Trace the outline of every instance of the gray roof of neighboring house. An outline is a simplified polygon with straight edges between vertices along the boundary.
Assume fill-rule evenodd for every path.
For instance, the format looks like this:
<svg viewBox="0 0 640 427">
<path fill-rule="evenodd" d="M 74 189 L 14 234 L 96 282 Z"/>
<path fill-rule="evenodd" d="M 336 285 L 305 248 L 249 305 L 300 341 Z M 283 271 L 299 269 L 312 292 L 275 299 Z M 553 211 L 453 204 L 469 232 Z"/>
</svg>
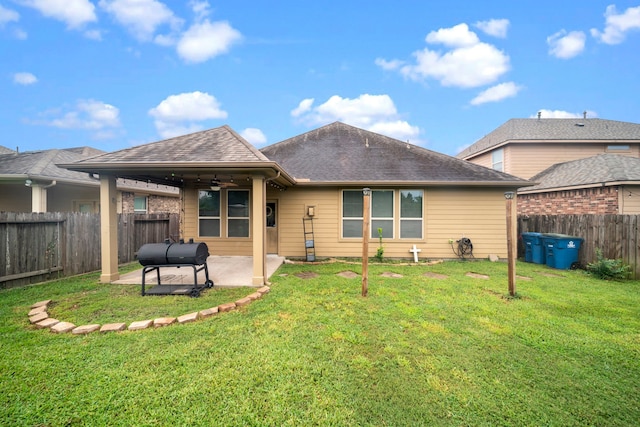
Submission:
<svg viewBox="0 0 640 427">
<path fill-rule="evenodd" d="M 0 154 L 0 177 L 9 178 L 14 175 L 19 179 L 26 177 L 35 179 L 52 180 L 63 180 L 84 183 L 95 183 L 96 181 L 90 178 L 86 173 L 70 171 L 56 166 L 57 163 L 66 163 L 73 162 L 86 157 L 87 155 L 94 154 L 101 151 L 87 147 L 78 147 L 80 148 L 40 150 L 42 151 L 13 152 L 8 154 Z"/>
<path fill-rule="evenodd" d="M 242 162 L 262 162 L 269 161 L 264 155 L 229 127 L 225 125 L 220 127 L 190 134 L 175 137 L 159 141 L 99 155 L 76 163 L 77 165 L 88 164 L 135 164 L 139 163 L 152 164 L 171 164 Z"/>
<path fill-rule="evenodd" d="M 0 145 L 0 154 L 11 154 L 16 152 L 16 151 L 4 146 Z"/>
<path fill-rule="evenodd" d="M 527 193 L 560 188 L 577 187 L 592 187 L 596 185 L 604 185 L 608 183 L 627 182 L 640 182 L 640 158 L 614 154 L 603 154 L 592 157 L 556 164 L 541 172 L 529 180 L 538 184 L 520 190 Z"/>
<path fill-rule="evenodd" d="M 625 122 L 592 118 L 550 119 L 511 119 L 490 133 L 456 155 L 457 158 L 465 159 L 476 154 L 508 142 L 521 141 L 573 141 L 577 142 L 628 141 L 640 141 L 640 124 Z"/>
<path fill-rule="evenodd" d="M 364 183 L 387 182 L 440 183 L 461 183 L 472 184 L 487 183 L 495 185 L 526 185 L 529 181 L 401 141 L 339 122 L 336 122 L 264 148 L 262 153 L 279 164 L 299 181 L 307 179 L 315 183 Z"/>
</svg>

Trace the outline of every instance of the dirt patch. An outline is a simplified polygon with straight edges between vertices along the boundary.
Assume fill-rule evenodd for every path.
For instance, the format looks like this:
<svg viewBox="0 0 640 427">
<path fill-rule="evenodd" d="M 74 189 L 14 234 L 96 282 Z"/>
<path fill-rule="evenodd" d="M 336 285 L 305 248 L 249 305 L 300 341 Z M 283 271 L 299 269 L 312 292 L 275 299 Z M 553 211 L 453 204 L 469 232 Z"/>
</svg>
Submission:
<svg viewBox="0 0 640 427">
<path fill-rule="evenodd" d="M 540 272 L 541 275 L 547 277 L 564 277 L 561 275 L 552 273 Z"/>
<path fill-rule="evenodd" d="M 303 279 L 311 279 L 319 277 L 319 276 L 317 273 L 313 272 L 301 272 L 294 275 L 297 277 Z"/>
<path fill-rule="evenodd" d="M 360 276 L 356 273 L 352 271 L 342 271 L 344 272 L 337 273 L 337 276 L 343 277 L 345 278 L 352 279 Z"/>
<path fill-rule="evenodd" d="M 465 275 L 468 277 L 487 280 L 490 277 L 487 275 L 481 274 L 470 272 L 469 272 Z"/>
<path fill-rule="evenodd" d="M 529 281 L 533 279 L 529 277 L 516 275 L 516 278 L 519 280 Z"/>
<path fill-rule="evenodd" d="M 403 278 L 403 275 L 397 273 L 389 272 L 384 272 L 379 276 L 383 277 L 394 278 Z"/>
<path fill-rule="evenodd" d="M 447 275 L 430 272 L 426 272 L 422 275 L 425 277 L 437 279 L 447 279 L 448 277 Z"/>
</svg>

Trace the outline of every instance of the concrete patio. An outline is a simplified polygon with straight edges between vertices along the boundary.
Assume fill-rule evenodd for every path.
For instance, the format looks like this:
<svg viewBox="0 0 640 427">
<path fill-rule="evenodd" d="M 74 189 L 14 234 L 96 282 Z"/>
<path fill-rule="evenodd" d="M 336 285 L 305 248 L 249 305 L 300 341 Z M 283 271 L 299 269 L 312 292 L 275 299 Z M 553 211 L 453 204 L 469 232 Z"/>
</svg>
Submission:
<svg viewBox="0 0 640 427">
<path fill-rule="evenodd" d="M 207 263 L 209 277 L 214 283 L 214 287 L 252 287 L 252 271 L 253 261 L 251 256 L 208 256 Z M 192 267 L 162 267 L 159 272 L 162 285 L 193 284 L 194 275 Z M 285 258 L 275 255 L 267 255 L 266 265 L 267 273 L 266 280 L 273 275 L 278 268 L 284 263 Z M 142 284 L 142 266 L 140 269 L 123 275 L 114 284 Z M 153 271 L 148 273 L 145 281 L 146 285 L 157 285 L 157 273 Z M 203 284 L 205 280 L 205 272 L 201 270 L 198 274 L 198 283 Z"/>
</svg>

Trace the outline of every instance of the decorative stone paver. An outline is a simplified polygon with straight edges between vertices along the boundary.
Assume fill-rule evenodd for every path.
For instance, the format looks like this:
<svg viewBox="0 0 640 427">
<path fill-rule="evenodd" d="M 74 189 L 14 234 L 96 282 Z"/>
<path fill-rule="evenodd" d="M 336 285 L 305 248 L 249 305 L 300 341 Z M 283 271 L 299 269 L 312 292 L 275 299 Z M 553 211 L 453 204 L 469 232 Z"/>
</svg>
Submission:
<svg viewBox="0 0 640 427">
<path fill-rule="evenodd" d="M 356 273 L 352 271 L 344 271 L 336 274 L 338 275 L 338 276 L 346 278 L 351 279 L 359 277 L 359 274 Z"/>
<path fill-rule="evenodd" d="M 244 306 L 263 297 L 266 294 L 270 292 L 270 286 L 263 286 L 254 292 L 243 298 L 235 302 L 226 303 L 218 306 L 187 314 L 177 317 L 164 317 L 151 320 L 133 321 L 127 329 L 126 323 L 121 322 L 102 325 L 96 324 L 84 325 L 77 327 L 73 323 L 61 321 L 49 317 L 47 309 L 52 300 L 41 301 L 34 304 L 30 307 L 29 316 L 29 322 L 38 328 L 48 328 L 54 333 L 64 333 L 71 332 L 75 335 L 79 335 L 86 334 L 97 331 L 103 332 L 118 332 L 126 330 L 133 331 L 147 329 L 152 326 L 157 327 L 167 326 L 175 323 L 182 324 L 213 316 L 222 312 L 228 312 L 234 310 L 239 306 Z"/>
<path fill-rule="evenodd" d="M 59 322 L 50 328 L 51 332 L 56 333 L 66 333 L 72 331 L 76 326 L 75 324 L 68 322 Z"/>
<path fill-rule="evenodd" d="M 448 277 L 447 275 L 436 273 L 430 272 L 426 272 L 422 275 L 425 277 L 437 279 L 447 279 Z"/>
<path fill-rule="evenodd" d="M 389 272 L 384 272 L 379 276 L 383 277 L 392 278 L 403 278 L 403 275 L 397 273 Z"/>
<path fill-rule="evenodd" d="M 113 323 L 109 324 L 106 324 L 101 327 L 100 330 L 101 333 L 112 332 L 118 332 L 122 331 L 126 329 L 126 323 Z"/>
<path fill-rule="evenodd" d="M 319 277 L 319 275 L 317 273 L 313 272 L 301 272 L 294 275 L 297 277 L 303 279 L 310 279 Z"/>
<path fill-rule="evenodd" d="M 146 329 L 150 327 L 153 323 L 153 320 L 144 320 L 142 321 L 136 321 L 130 324 L 128 329 L 132 331 Z"/>
<path fill-rule="evenodd" d="M 199 312 L 193 312 L 195 313 L 191 313 L 180 316 L 177 319 L 177 323 L 182 324 L 195 321 L 197 320 L 199 316 Z"/>
<path fill-rule="evenodd" d="M 153 324 L 154 327 L 161 327 L 170 325 L 176 322 L 177 319 L 174 317 L 164 317 L 160 318 L 154 319 Z"/>
<path fill-rule="evenodd" d="M 75 328 L 71 331 L 72 334 L 77 335 L 81 335 L 86 334 L 97 331 L 101 328 L 99 324 L 90 324 L 92 325 L 87 325 L 79 326 Z"/>
<path fill-rule="evenodd" d="M 49 317 L 47 312 L 42 312 L 35 315 L 30 316 L 29 319 L 30 323 L 33 324 L 40 322 L 45 319 Z"/>
<path fill-rule="evenodd" d="M 480 279 L 489 279 L 489 276 L 487 275 L 477 273 L 469 272 L 465 275 L 468 277 Z"/>
</svg>

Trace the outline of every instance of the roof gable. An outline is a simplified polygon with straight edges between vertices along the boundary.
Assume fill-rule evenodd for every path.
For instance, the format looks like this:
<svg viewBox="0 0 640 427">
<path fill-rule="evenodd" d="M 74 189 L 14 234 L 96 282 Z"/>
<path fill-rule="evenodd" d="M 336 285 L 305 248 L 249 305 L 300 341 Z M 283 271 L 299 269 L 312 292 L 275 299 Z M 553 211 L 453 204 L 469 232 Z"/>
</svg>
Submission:
<svg viewBox="0 0 640 427">
<path fill-rule="evenodd" d="M 261 149 L 262 153 L 280 165 L 298 180 L 307 180 L 318 183 L 357 182 L 369 183 L 398 182 L 467 183 L 490 182 L 497 183 L 518 182 L 522 185 L 528 182 L 512 176 L 385 136 L 342 123 L 336 122 Z"/>
<path fill-rule="evenodd" d="M 543 171 L 530 179 L 538 184 L 523 190 L 527 192 L 534 192 L 540 190 L 546 190 L 558 188 L 603 185 L 608 183 L 636 181 L 640 183 L 640 158 L 614 154 L 603 154 L 592 157 L 556 164 Z"/>
<path fill-rule="evenodd" d="M 505 143 L 515 141 L 556 141 L 560 140 L 581 142 L 582 141 L 624 141 L 637 140 L 640 144 L 640 124 L 594 118 L 590 119 L 582 118 L 560 119 L 511 119 L 455 156 L 458 158 L 465 159 Z"/>
</svg>

